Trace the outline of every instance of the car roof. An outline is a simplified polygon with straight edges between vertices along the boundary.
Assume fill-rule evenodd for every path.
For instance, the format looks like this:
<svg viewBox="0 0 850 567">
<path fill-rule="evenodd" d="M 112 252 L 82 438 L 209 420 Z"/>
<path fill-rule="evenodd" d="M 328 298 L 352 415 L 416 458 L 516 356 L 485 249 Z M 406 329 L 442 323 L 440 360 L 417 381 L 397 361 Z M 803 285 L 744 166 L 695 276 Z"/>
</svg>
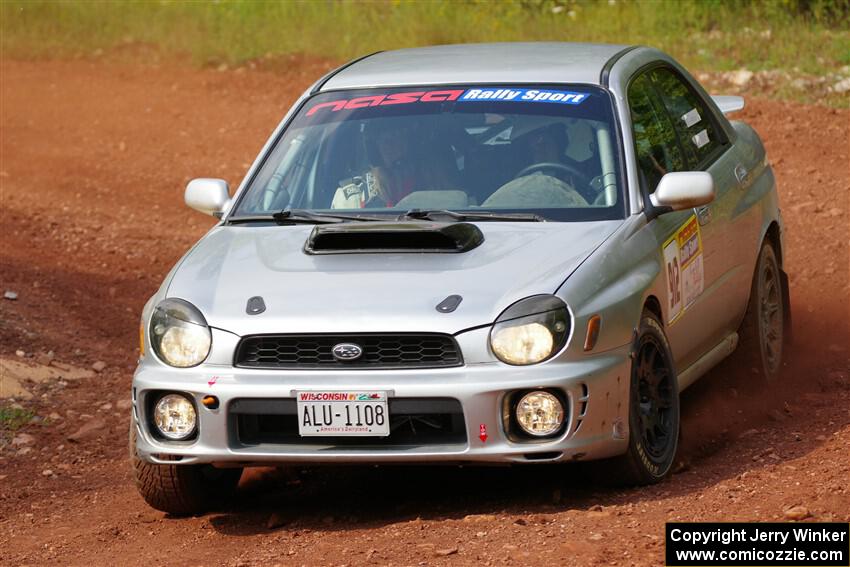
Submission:
<svg viewBox="0 0 850 567">
<path fill-rule="evenodd" d="M 535 42 L 531 43 L 499 43 L 446 45 L 379 52 L 354 61 L 332 73 L 317 88 L 322 91 L 358 88 L 419 85 L 466 84 L 523 84 L 567 83 L 600 84 L 601 71 L 611 59 L 629 47 L 625 45 L 555 42 Z"/>
</svg>

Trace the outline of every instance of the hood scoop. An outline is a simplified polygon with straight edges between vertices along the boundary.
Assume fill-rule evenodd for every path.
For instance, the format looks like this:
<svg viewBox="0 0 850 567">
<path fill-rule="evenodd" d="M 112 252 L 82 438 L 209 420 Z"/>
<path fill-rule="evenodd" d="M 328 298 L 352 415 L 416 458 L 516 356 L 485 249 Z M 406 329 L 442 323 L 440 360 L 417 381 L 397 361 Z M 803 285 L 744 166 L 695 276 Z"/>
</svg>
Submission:
<svg viewBox="0 0 850 567">
<path fill-rule="evenodd" d="M 305 245 L 304 251 L 309 254 L 440 253 L 463 253 L 478 247 L 484 240 L 484 235 L 476 225 L 462 222 L 448 223 L 418 222 L 388 223 L 380 222 L 353 222 L 325 225 L 317 225 L 312 231 Z"/>
</svg>

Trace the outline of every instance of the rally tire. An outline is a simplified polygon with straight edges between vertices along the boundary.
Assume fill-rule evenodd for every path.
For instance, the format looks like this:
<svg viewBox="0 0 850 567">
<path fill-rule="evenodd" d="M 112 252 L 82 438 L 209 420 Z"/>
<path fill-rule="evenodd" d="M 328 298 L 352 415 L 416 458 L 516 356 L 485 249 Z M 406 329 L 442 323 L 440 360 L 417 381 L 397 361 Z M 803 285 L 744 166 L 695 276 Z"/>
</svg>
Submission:
<svg viewBox="0 0 850 567">
<path fill-rule="evenodd" d="M 783 277 L 774 246 L 766 240 L 761 247 L 751 285 L 750 296 L 745 315 L 740 328 L 740 349 L 748 361 L 749 367 L 754 369 L 764 382 L 772 383 L 778 378 L 782 364 L 783 348 L 786 342 L 788 331 L 786 327 L 788 319 L 787 283 Z"/>
<path fill-rule="evenodd" d="M 638 329 L 630 380 L 629 419 L 629 435 L 627 451 L 615 460 L 615 482 L 624 486 L 647 485 L 660 482 L 670 473 L 677 451 L 680 432 L 680 413 L 678 383 L 670 347 L 659 318 L 651 311 L 644 311 Z"/>
<path fill-rule="evenodd" d="M 142 497 L 151 507 L 175 516 L 195 515 L 205 512 L 227 501 L 234 494 L 242 472 L 241 468 L 218 469 L 208 465 L 164 465 L 149 463 L 138 457 L 136 450 L 136 426 L 131 423 L 130 430 L 129 448 L 134 479 L 138 491 Z"/>
</svg>

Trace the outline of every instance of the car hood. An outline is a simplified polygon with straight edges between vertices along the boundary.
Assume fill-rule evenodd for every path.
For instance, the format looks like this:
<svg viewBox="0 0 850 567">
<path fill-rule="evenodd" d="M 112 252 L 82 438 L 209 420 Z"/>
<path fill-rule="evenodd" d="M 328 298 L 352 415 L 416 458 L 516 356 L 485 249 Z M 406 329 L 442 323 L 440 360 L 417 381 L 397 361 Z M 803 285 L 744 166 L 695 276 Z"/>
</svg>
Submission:
<svg viewBox="0 0 850 567">
<path fill-rule="evenodd" d="M 490 323 L 513 302 L 532 295 L 552 293 L 623 221 L 596 221 L 578 223 L 476 222 L 484 235 L 483 244 L 463 253 L 369 253 L 310 255 L 303 250 L 313 226 L 218 226 L 205 236 L 187 255 L 175 271 L 166 296 L 185 299 L 199 308 L 210 325 L 240 335 L 271 333 L 378 332 L 455 332 Z M 435 309 L 448 295 L 460 295 L 463 299 L 454 312 L 442 313 Z M 252 316 L 245 311 L 249 297 L 262 296 L 266 311 Z"/>
</svg>

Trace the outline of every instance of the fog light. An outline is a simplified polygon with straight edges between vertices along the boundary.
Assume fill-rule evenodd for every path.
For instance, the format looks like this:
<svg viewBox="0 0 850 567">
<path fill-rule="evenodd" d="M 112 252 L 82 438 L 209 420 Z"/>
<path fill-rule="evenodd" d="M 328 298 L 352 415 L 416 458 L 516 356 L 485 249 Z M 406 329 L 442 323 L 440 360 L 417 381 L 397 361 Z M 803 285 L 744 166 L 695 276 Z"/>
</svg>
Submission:
<svg viewBox="0 0 850 567">
<path fill-rule="evenodd" d="M 516 408 L 516 418 L 521 428 L 527 433 L 534 436 L 543 436 L 550 435 L 558 431 L 562 426 L 564 414 L 561 402 L 555 395 L 544 391 L 536 391 L 527 394 L 521 398 Z"/>
<path fill-rule="evenodd" d="M 185 439 L 194 433 L 196 428 L 196 413 L 193 403 L 182 395 L 174 394 L 164 395 L 156 404 L 153 413 L 154 423 L 158 431 L 165 437 L 172 440 L 180 440 Z"/>
</svg>

